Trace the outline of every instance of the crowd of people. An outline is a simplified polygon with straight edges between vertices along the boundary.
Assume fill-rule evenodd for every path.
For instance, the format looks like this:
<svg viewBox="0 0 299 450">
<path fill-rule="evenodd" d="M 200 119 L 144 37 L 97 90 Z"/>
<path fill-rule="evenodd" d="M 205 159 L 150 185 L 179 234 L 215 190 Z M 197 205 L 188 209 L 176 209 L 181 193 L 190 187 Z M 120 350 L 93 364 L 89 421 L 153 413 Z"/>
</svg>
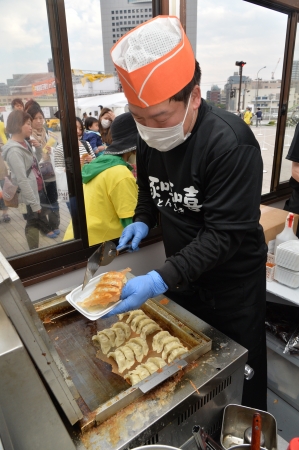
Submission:
<svg viewBox="0 0 299 450">
<path fill-rule="evenodd" d="M 38 248 L 40 234 L 54 240 L 60 233 L 60 191 L 59 184 L 63 173 L 67 190 L 65 155 L 62 143 L 57 143 L 57 138 L 49 136 L 42 107 L 35 101 L 30 99 L 25 105 L 18 97 L 11 102 L 12 111 L 7 118 L 6 130 L 3 122 L 0 122 L 0 185 L 2 189 L 7 176 L 13 184 L 18 187 L 18 208 L 26 222 L 25 227 L 25 236 L 30 250 Z M 108 108 L 102 108 L 99 119 L 85 114 L 84 121 L 76 116 L 76 124 L 81 168 L 85 203 L 89 241 L 90 246 L 103 241 L 106 235 L 108 240 L 119 237 L 124 227 L 131 222 L 137 201 L 136 167 L 135 158 L 137 131 L 135 123 L 130 113 L 126 113 L 116 118 L 112 110 Z M 11 218 L 4 200 L 0 197 L 0 208 L 2 212 L 1 222 L 10 222 Z M 71 221 L 63 240 L 73 239 L 74 235 Z M 67 194 L 64 200 L 70 212 L 76 205 Z"/>
</svg>

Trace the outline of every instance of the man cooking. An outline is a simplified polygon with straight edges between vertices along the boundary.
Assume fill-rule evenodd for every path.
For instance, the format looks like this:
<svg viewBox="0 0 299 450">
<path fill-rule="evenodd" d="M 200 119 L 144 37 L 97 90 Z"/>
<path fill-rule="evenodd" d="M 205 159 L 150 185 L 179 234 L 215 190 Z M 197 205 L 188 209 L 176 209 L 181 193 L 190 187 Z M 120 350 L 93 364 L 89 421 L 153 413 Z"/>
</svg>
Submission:
<svg viewBox="0 0 299 450">
<path fill-rule="evenodd" d="M 189 42 L 177 17 L 158 16 L 128 32 L 112 47 L 111 54 L 140 135 L 137 147 L 137 162 L 139 195 L 133 223 L 125 228 L 119 242 L 120 247 L 131 241 L 133 250 L 137 249 L 140 242 L 157 223 L 157 213 L 160 211 L 164 245 L 167 259 L 162 267 L 128 281 L 122 293 L 122 302 L 109 315 L 139 308 L 148 298 L 167 292 L 167 296 L 249 350 L 248 364 L 255 370 L 254 378 L 244 382 L 243 405 L 266 410 L 266 392 L 267 386 L 265 326 L 265 266 L 267 249 L 262 228 L 259 224 L 263 166 L 259 145 L 249 127 L 237 116 L 221 109 L 209 106 L 201 97 L 200 82 L 201 72 Z"/>
</svg>

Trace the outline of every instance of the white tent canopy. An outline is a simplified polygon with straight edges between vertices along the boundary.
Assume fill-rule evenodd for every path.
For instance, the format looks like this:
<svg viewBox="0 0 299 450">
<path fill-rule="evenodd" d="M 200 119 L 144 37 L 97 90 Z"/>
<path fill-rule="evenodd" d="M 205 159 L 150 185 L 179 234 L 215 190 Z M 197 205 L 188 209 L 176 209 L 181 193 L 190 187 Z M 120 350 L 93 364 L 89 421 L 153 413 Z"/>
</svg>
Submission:
<svg viewBox="0 0 299 450">
<path fill-rule="evenodd" d="M 125 111 L 125 107 L 128 103 L 124 93 L 122 92 L 118 93 L 105 95 L 101 95 L 89 97 L 79 98 L 75 100 L 76 111 L 81 117 L 85 111 L 88 115 L 91 112 L 93 116 L 98 116 L 100 112 L 99 105 L 110 108 L 114 111 L 116 115 L 123 113 Z"/>
</svg>

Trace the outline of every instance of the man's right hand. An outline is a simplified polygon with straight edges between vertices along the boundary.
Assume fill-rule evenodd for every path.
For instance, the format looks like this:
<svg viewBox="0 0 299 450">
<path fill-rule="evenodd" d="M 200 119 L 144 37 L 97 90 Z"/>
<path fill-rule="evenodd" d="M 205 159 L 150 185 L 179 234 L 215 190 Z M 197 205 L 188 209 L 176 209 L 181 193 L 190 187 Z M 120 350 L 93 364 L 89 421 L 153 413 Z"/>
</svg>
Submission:
<svg viewBox="0 0 299 450">
<path fill-rule="evenodd" d="M 121 248 L 125 245 L 132 241 L 131 244 L 132 250 L 135 251 L 139 250 L 138 246 L 141 240 L 145 238 L 149 232 L 149 228 L 145 223 L 141 222 L 134 222 L 126 227 L 123 231 L 121 236 L 119 240 L 119 244 L 117 248 L 117 249 Z"/>
</svg>

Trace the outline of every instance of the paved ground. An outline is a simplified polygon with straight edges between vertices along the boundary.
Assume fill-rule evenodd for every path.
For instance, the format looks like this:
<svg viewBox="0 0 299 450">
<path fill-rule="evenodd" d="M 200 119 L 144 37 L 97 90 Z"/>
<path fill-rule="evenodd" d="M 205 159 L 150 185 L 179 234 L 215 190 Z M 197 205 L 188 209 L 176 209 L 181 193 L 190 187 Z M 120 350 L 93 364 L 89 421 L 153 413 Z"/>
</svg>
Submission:
<svg viewBox="0 0 299 450">
<path fill-rule="evenodd" d="M 264 164 L 264 170 L 266 170 L 263 177 L 263 183 L 262 194 L 267 194 L 270 190 L 270 185 L 272 173 L 273 161 L 274 147 L 276 132 L 276 126 L 268 126 L 262 123 L 261 127 L 257 127 L 253 126 L 251 128 L 257 139 L 260 145 L 261 151 Z M 283 153 L 282 166 L 281 170 L 280 181 L 286 181 L 290 179 L 291 173 L 291 162 L 285 159 L 289 149 L 290 144 L 291 144 L 295 129 L 295 127 L 287 127 L 286 132 Z"/>
<path fill-rule="evenodd" d="M 9 208 L 8 213 L 12 220 L 8 223 L 0 222 L 0 252 L 6 257 L 8 257 L 27 252 L 29 251 L 24 231 L 26 223 L 22 215 L 17 208 Z M 60 206 L 60 226 L 61 234 L 54 239 L 48 238 L 40 234 L 39 248 L 43 248 L 55 245 L 62 241 L 65 231 L 70 221 L 70 215 L 67 207 L 65 203 L 61 203 Z"/>
<path fill-rule="evenodd" d="M 24 232 L 25 225 L 25 221 L 17 209 L 11 207 L 8 212 L 11 218 L 11 222 L 7 223 L 0 222 L 0 252 L 6 257 L 8 257 L 28 252 L 28 247 Z M 270 184 L 272 172 L 274 146 L 276 131 L 276 126 L 267 126 L 263 124 L 258 129 L 254 126 L 251 127 L 260 145 L 263 159 L 265 172 L 263 178 L 263 185 L 262 194 L 270 192 Z M 70 215 L 66 205 L 62 203 L 60 206 L 60 211 L 61 223 L 60 227 L 61 233 L 57 238 L 51 239 L 40 235 L 40 248 L 52 246 L 62 242 L 63 237 L 70 220 Z M 288 127 L 286 133 L 283 159 L 282 164 L 281 176 L 280 180 L 285 181 L 290 178 L 291 170 L 291 163 L 284 158 L 287 153 L 294 133 L 295 127 Z"/>
</svg>

